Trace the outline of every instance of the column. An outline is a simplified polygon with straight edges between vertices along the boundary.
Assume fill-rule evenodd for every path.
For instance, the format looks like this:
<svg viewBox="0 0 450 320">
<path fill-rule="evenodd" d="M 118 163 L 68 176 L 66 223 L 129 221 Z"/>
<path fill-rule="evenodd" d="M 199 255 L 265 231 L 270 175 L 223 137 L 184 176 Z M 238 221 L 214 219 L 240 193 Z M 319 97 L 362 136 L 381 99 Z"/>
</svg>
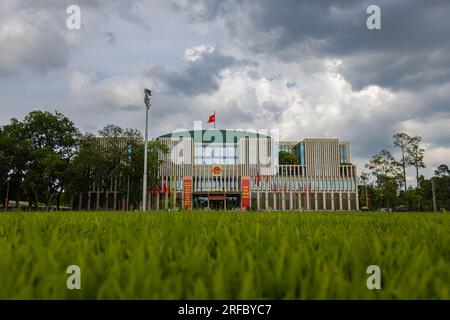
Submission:
<svg viewBox="0 0 450 320">
<path fill-rule="evenodd" d="M 350 212 L 351 208 L 351 205 L 350 192 L 347 192 L 347 197 L 348 209 Z"/>
<path fill-rule="evenodd" d="M 302 202 L 301 200 L 302 194 L 300 191 L 298 194 L 298 209 L 300 210 L 302 207 Z"/>
<path fill-rule="evenodd" d="M 100 192 L 96 192 L 96 210 L 99 210 L 100 204 Z"/>
<path fill-rule="evenodd" d="M 289 210 L 293 210 L 293 197 L 292 190 L 290 190 L 289 197 L 289 206 L 290 206 Z"/>
<path fill-rule="evenodd" d="M 339 210 L 343 211 L 342 210 L 342 192 L 339 192 Z"/>
<path fill-rule="evenodd" d="M 277 196 L 276 192 L 273 192 L 273 210 L 276 210 L 277 208 L 276 202 L 277 198 L 276 200 L 276 194 Z"/>
<path fill-rule="evenodd" d="M 310 210 L 310 195 L 308 191 L 306 194 L 306 210 Z"/>
<path fill-rule="evenodd" d="M 314 193 L 314 194 L 315 211 L 319 210 L 318 209 L 318 195 L 316 190 Z"/>
<path fill-rule="evenodd" d="M 257 211 L 260 211 L 260 193 L 259 186 L 257 186 Z"/>
</svg>

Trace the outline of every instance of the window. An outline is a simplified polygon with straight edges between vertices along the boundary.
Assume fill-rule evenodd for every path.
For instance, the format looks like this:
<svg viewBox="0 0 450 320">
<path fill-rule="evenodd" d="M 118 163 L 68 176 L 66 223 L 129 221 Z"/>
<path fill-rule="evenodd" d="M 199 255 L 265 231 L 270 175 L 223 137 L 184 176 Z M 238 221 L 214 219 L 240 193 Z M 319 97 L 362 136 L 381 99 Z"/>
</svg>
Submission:
<svg viewBox="0 0 450 320">
<path fill-rule="evenodd" d="M 301 165 L 305 165 L 305 147 L 303 143 L 301 143 L 300 146 L 300 163 Z"/>
<path fill-rule="evenodd" d="M 234 144 L 226 145 L 228 144 L 196 144 L 194 148 L 195 152 L 194 156 L 195 164 L 227 164 L 232 165 L 236 164 L 238 159 L 237 152 L 237 146 Z"/>
<path fill-rule="evenodd" d="M 344 144 L 342 144 L 338 147 L 340 147 L 340 163 L 343 164 L 347 164 L 347 146 Z"/>
</svg>

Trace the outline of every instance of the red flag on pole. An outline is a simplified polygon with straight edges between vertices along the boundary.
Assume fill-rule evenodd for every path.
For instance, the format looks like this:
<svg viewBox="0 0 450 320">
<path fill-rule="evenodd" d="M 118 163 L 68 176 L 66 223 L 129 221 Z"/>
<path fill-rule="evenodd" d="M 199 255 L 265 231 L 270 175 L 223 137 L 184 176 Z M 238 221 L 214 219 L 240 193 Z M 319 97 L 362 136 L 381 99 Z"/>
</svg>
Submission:
<svg viewBox="0 0 450 320">
<path fill-rule="evenodd" d="M 214 114 L 209 116 L 208 124 L 209 123 L 215 123 L 216 121 L 215 116 L 215 112 Z"/>
<path fill-rule="evenodd" d="M 258 187 L 260 184 L 261 178 L 259 172 L 257 172 L 257 181 Z"/>
</svg>

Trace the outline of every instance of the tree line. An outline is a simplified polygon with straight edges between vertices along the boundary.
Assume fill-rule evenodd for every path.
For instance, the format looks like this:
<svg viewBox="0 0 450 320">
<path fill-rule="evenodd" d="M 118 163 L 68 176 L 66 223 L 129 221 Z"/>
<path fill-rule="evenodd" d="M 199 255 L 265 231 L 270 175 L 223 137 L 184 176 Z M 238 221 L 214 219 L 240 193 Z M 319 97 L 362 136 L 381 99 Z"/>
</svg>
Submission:
<svg viewBox="0 0 450 320">
<path fill-rule="evenodd" d="M 37 110 L 31 112 L 21 121 L 14 118 L 7 124 L 0 127 L 0 197 L 3 203 L 8 193 L 8 199 L 19 206 L 19 200 L 24 201 L 30 209 L 57 209 L 70 204 L 70 199 L 88 191 L 95 185 L 97 190 L 108 192 L 113 180 L 116 184 L 117 189 L 122 195 L 129 194 L 129 204 L 138 207 L 141 200 L 144 150 L 142 135 L 138 130 L 109 125 L 100 130 L 96 135 L 89 133 L 82 134 L 72 121 L 60 112 L 53 113 Z M 439 166 L 430 180 L 419 173 L 424 166 L 424 150 L 421 136 L 410 136 L 405 133 L 399 133 L 393 136 L 393 146 L 399 150 L 400 158 L 396 160 L 391 151 L 385 149 L 370 158 L 359 178 L 360 208 L 372 209 L 389 208 L 404 208 L 410 210 L 433 210 L 432 188 L 434 183 L 437 208 L 450 209 L 450 171 L 448 166 L 444 164 Z M 153 190 L 158 184 L 158 172 L 160 164 L 158 157 L 159 152 L 168 152 L 167 146 L 153 139 L 148 146 L 148 175 L 149 187 Z M 280 163 L 298 164 L 298 158 L 291 154 L 280 152 Z M 410 167 L 414 168 L 415 176 L 414 186 L 407 184 L 407 171 Z M 99 146 L 99 137 L 102 142 Z"/>
<path fill-rule="evenodd" d="M 411 136 L 406 133 L 398 133 L 393 136 L 393 147 L 399 151 L 399 159 L 395 158 L 390 150 L 384 149 L 377 154 L 372 156 L 365 166 L 368 171 L 363 171 L 359 178 L 360 208 L 371 209 L 382 209 L 380 208 L 403 210 L 430 211 L 434 209 L 433 200 L 433 185 L 434 183 L 436 205 L 437 209 L 450 209 L 450 171 L 448 165 L 444 164 L 440 165 L 434 172 L 434 176 L 429 179 L 420 174 L 420 170 L 425 167 L 424 160 L 425 150 L 422 145 L 422 139 L 419 135 Z M 415 183 L 408 186 L 407 179 L 407 168 L 414 168 L 414 177 Z"/>
<path fill-rule="evenodd" d="M 14 118 L 7 124 L 0 127 L 0 195 L 3 203 L 7 193 L 10 201 L 19 207 L 21 201 L 25 201 L 30 209 L 59 209 L 63 206 L 69 206 L 71 198 L 82 192 L 88 192 L 93 185 L 104 192 L 108 191 L 113 180 L 122 195 L 129 193 L 131 204 L 137 207 L 141 201 L 144 149 L 142 134 L 137 130 L 108 125 L 95 135 L 90 133 L 82 134 L 72 121 L 60 112 L 49 112 L 37 110 L 31 112 L 21 121 Z M 159 167 L 158 152 L 167 152 L 167 147 L 156 140 L 151 140 L 148 146 L 148 179 L 150 187 L 157 184 Z M 99 144 L 99 136 L 102 142 Z"/>
</svg>

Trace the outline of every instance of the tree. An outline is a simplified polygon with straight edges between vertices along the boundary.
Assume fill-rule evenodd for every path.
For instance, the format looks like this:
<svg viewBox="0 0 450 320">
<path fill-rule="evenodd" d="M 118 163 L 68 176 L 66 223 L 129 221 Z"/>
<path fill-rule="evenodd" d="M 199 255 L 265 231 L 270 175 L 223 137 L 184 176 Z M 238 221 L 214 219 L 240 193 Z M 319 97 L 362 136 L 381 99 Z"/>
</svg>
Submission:
<svg viewBox="0 0 450 320">
<path fill-rule="evenodd" d="M 448 166 L 444 164 L 440 165 L 439 165 L 437 169 L 434 172 L 434 174 L 438 177 L 450 176 L 450 170 Z"/>
<path fill-rule="evenodd" d="M 42 200 L 47 210 L 52 202 L 56 199 L 57 207 L 59 207 L 61 196 L 67 183 L 68 177 L 67 173 L 72 160 L 77 152 L 79 145 L 80 133 L 72 121 L 62 114 L 57 111 L 53 114 L 49 112 L 36 110 L 29 113 L 25 118 L 23 122 L 23 127 L 26 138 L 30 141 L 31 148 L 24 185 L 28 187 L 37 205 Z"/>
<path fill-rule="evenodd" d="M 403 182 L 405 192 L 407 190 L 406 175 L 406 166 L 407 168 L 409 162 L 407 158 L 407 151 L 409 147 L 411 142 L 411 138 L 408 134 L 404 133 L 398 133 L 393 136 L 394 142 L 393 141 L 394 146 L 400 148 L 401 152 L 401 157 L 400 164 L 403 170 Z"/>
<path fill-rule="evenodd" d="M 369 206 L 368 189 L 368 185 L 370 176 L 370 173 L 366 172 L 362 171 L 359 179 L 360 185 L 364 186 L 363 192 L 360 192 L 360 198 L 366 199 L 365 200 L 364 206 L 360 206 L 363 207 L 365 207 L 367 210 Z"/>
<path fill-rule="evenodd" d="M 126 129 L 113 125 L 108 125 L 99 131 L 97 137 L 87 133 L 82 140 L 80 151 L 74 161 L 74 172 L 70 190 L 71 195 L 87 192 L 95 186 L 106 194 L 111 186 L 111 181 L 115 182 L 117 190 L 123 195 L 127 194 L 129 180 L 130 203 L 137 207 L 141 200 L 144 150 L 144 146 L 141 133 L 137 130 L 133 129 Z M 160 167 L 159 152 L 168 153 L 167 146 L 158 141 L 149 141 L 148 150 L 148 178 L 149 186 L 153 187 L 158 184 L 159 168 Z"/>
<path fill-rule="evenodd" d="M 280 151 L 279 154 L 279 164 L 282 165 L 299 165 L 300 163 L 299 158 L 293 154 L 285 151 Z"/>
<path fill-rule="evenodd" d="M 9 124 L 2 127 L 0 141 L 1 156 L 3 164 L 3 168 L 1 173 L 6 180 L 6 175 L 11 172 L 10 179 L 10 199 L 15 199 L 18 206 L 23 189 L 22 183 L 26 175 L 30 157 L 31 149 L 31 143 L 27 136 L 23 123 L 14 118 L 12 118 Z"/>
<path fill-rule="evenodd" d="M 409 145 L 407 147 L 407 156 L 406 160 L 407 165 L 412 166 L 415 168 L 416 172 L 416 187 L 420 186 L 419 185 L 419 169 L 421 168 L 425 168 L 424 160 L 424 154 L 425 150 L 420 146 L 422 139 L 421 137 L 416 135 L 410 139 Z"/>
<path fill-rule="evenodd" d="M 380 193 L 376 195 L 378 199 L 378 206 L 385 204 L 389 206 L 396 204 L 398 190 L 401 185 L 401 180 L 403 179 L 401 167 L 388 150 L 383 150 L 376 155 L 374 155 L 366 165 L 372 172 L 372 174 L 376 177 L 376 181 L 379 192 Z"/>
</svg>

